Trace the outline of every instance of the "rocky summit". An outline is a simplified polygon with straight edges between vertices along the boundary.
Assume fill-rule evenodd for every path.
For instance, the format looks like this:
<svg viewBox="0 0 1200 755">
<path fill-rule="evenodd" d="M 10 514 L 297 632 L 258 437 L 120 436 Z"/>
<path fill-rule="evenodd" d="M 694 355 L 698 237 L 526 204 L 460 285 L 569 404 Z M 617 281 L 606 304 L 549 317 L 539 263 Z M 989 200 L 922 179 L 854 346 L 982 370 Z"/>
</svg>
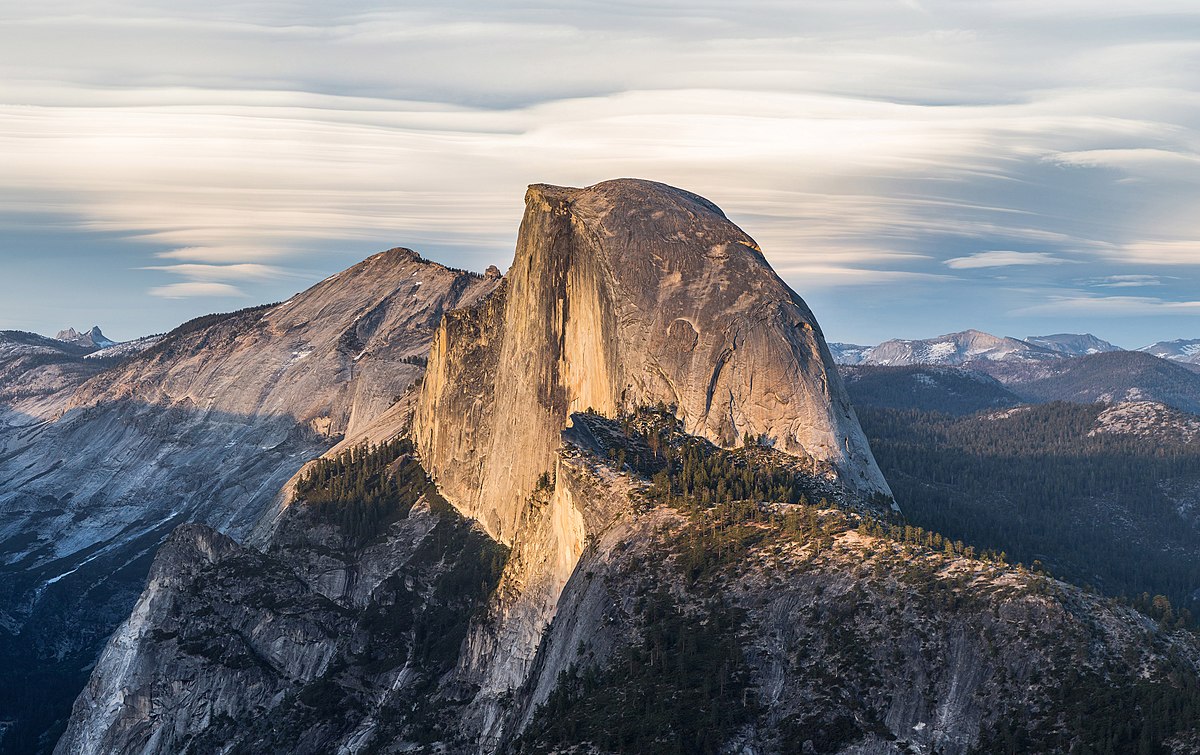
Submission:
<svg viewBox="0 0 1200 755">
<path fill-rule="evenodd" d="M 94 326 L 90 329 L 82 332 L 69 328 L 61 331 L 55 336 L 56 340 L 90 349 L 101 349 L 117 345 L 117 343 L 106 337 L 98 326 Z"/>
<path fill-rule="evenodd" d="M 246 381 L 256 342 L 290 344 L 290 364 L 322 355 L 322 373 L 276 371 L 257 397 L 226 400 L 222 410 L 241 417 L 280 412 L 331 439 L 324 453 L 302 466 L 265 506 L 265 489 L 290 469 L 280 463 L 251 490 L 224 486 L 220 498 L 231 521 L 258 523 L 233 530 L 216 517 L 176 528 L 156 554 L 145 588 L 106 646 L 74 707 L 57 753 L 295 752 L 300 753 L 843 753 L 1122 752 L 1144 740 L 1153 751 L 1195 752 L 1200 738 L 1200 645 L 1167 608 L 1147 615 L 904 521 L 876 464 L 813 314 L 771 269 L 758 245 L 707 199 L 656 182 L 621 179 L 582 189 L 530 186 L 512 267 L 504 277 L 435 273 L 458 295 L 421 300 L 405 277 L 416 260 L 406 255 L 374 258 L 337 297 L 322 287 L 193 343 L 153 347 L 129 366 L 103 373 L 75 393 L 70 406 L 94 411 L 112 397 L 172 396 L 201 407 L 222 380 Z M 343 301 L 379 276 L 386 306 Z M 383 356 L 370 374 L 357 365 L 370 354 Z"/>
<path fill-rule="evenodd" d="M 514 261 L 502 291 L 482 308 L 446 317 L 435 340 L 414 424 L 414 440 L 444 494 L 502 541 L 511 543 L 523 500 L 539 476 L 553 470 L 561 433 L 571 413 L 591 409 L 613 417 L 640 406 L 669 405 L 688 431 L 723 446 L 738 445 L 748 434 L 782 451 L 818 462 L 847 487 L 864 495 L 889 494 L 854 415 L 816 320 L 803 301 L 770 268 L 757 244 L 710 202 L 685 191 L 648 181 L 618 180 L 579 190 L 537 184 L 529 188 Z"/>
</svg>

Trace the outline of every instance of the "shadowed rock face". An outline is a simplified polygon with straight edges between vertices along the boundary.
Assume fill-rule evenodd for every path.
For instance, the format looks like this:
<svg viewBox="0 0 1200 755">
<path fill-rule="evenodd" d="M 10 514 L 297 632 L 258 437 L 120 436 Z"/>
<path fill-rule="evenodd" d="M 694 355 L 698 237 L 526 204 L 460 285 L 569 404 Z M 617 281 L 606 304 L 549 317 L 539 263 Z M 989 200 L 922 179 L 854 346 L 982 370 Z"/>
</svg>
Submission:
<svg viewBox="0 0 1200 755">
<path fill-rule="evenodd" d="M 747 434 L 765 434 L 777 449 L 816 460 L 848 487 L 864 495 L 889 492 L 855 418 L 816 320 L 804 302 L 772 271 L 755 242 L 709 201 L 688 192 L 649 181 L 622 179 L 582 189 L 531 185 L 507 289 L 475 310 L 447 318 L 436 337 L 414 427 L 418 448 L 448 497 L 501 540 L 510 543 L 520 517 L 520 504 L 543 472 L 551 471 L 569 413 L 590 407 L 607 414 L 660 402 L 675 406 L 688 431 L 729 447 Z"/>
</svg>

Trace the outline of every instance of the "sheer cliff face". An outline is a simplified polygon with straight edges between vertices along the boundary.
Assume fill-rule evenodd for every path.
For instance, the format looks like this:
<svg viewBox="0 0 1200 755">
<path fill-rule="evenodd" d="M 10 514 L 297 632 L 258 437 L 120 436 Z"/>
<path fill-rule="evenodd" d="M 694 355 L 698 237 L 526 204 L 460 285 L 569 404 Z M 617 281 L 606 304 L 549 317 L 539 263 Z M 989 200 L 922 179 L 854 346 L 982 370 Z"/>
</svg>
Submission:
<svg viewBox="0 0 1200 755">
<path fill-rule="evenodd" d="M 616 180 L 581 189 L 536 185 L 530 187 L 507 290 L 475 311 L 446 319 L 435 340 L 415 424 L 417 445 L 448 497 L 502 540 L 510 542 L 519 520 L 519 506 L 543 472 L 552 472 L 560 434 L 571 412 L 592 408 L 607 414 L 659 402 L 675 406 L 689 431 L 725 446 L 736 445 L 745 434 L 766 435 L 776 448 L 820 462 L 847 487 L 861 494 L 889 493 L 856 420 L 817 323 L 805 303 L 771 270 L 756 243 L 707 200 L 679 189 L 641 180 Z"/>
</svg>

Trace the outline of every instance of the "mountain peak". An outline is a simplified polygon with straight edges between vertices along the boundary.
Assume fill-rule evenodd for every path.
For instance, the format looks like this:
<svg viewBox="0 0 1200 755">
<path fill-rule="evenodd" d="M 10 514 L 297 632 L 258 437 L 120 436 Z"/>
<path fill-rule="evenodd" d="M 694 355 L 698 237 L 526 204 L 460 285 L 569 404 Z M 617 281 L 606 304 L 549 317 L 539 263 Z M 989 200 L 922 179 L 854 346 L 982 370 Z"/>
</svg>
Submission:
<svg viewBox="0 0 1200 755">
<path fill-rule="evenodd" d="M 530 185 L 512 266 L 501 294 L 470 313 L 448 315 L 436 337 L 414 426 L 418 447 L 448 498 L 506 542 L 516 527 L 525 497 L 542 474 L 553 472 L 562 434 L 572 414 L 591 408 L 610 417 L 655 404 L 672 407 L 688 432 L 728 448 L 747 435 L 769 437 L 778 450 L 809 459 L 863 495 L 889 493 L 856 420 L 816 320 L 804 302 L 770 268 L 754 240 L 727 219 L 715 204 L 690 192 L 651 181 L 620 179 L 581 189 L 540 184 Z M 467 416 L 473 419 L 469 432 L 458 427 Z"/>
<path fill-rule="evenodd" d="M 1060 356 L 1044 347 L 1014 338 L 997 336 L 974 329 L 945 334 L 933 338 L 912 340 L 894 339 L 866 349 L 839 349 L 838 353 L 844 363 L 901 366 L 920 364 L 960 365 L 978 361 L 1037 361 Z"/>
<path fill-rule="evenodd" d="M 1168 341 L 1161 341 L 1138 349 L 1138 351 L 1146 352 L 1165 359 L 1192 365 L 1200 365 L 1200 339 L 1177 339 Z"/>
<path fill-rule="evenodd" d="M 1066 356 L 1080 356 L 1091 354 L 1112 352 L 1121 350 L 1120 348 L 1091 334 L 1058 333 L 1044 336 L 1030 336 L 1024 339 L 1028 342 Z"/>
<path fill-rule="evenodd" d="M 82 333 L 71 327 L 61 331 L 55 336 L 56 340 L 81 346 L 98 349 L 116 345 L 117 342 L 110 339 L 105 336 L 98 325 L 93 325 L 90 329 Z"/>
<path fill-rule="evenodd" d="M 593 208 L 603 207 L 606 203 L 613 206 L 635 202 L 656 206 L 660 210 L 671 205 L 687 208 L 692 211 L 714 214 L 723 220 L 727 219 L 723 211 L 713 202 L 697 194 L 662 183 L 644 179 L 622 178 L 605 181 L 585 188 L 566 187 L 539 183 L 529 185 L 526 196 L 526 204 L 541 202 L 549 204 L 571 204 L 582 202 Z"/>
</svg>

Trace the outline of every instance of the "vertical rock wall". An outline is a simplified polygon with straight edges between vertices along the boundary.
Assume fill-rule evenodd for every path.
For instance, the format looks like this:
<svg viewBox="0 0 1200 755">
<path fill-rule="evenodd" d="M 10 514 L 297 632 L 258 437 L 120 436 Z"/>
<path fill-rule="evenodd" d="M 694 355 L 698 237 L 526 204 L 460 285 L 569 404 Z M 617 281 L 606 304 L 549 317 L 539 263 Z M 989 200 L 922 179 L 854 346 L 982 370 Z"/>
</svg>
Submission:
<svg viewBox="0 0 1200 755">
<path fill-rule="evenodd" d="M 688 431 L 730 447 L 746 434 L 765 435 L 781 450 L 815 460 L 848 487 L 864 495 L 889 492 L 860 429 L 816 321 L 802 300 L 773 272 L 755 243 L 714 205 L 696 195 L 653 182 L 624 179 L 580 189 L 535 185 L 529 189 L 515 256 L 504 293 L 473 310 L 445 319 L 437 336 L 414 424 L 417 447 L 447 496 L 465 512 L 481 520 L 495 538 L 511 544 L 525 500 L 541 474 L 553 471 L 562 431 L 571 412 L 591 408 L 610 414 L 640 405 L 664 403 L 675 406 Z"/>
</svg>

